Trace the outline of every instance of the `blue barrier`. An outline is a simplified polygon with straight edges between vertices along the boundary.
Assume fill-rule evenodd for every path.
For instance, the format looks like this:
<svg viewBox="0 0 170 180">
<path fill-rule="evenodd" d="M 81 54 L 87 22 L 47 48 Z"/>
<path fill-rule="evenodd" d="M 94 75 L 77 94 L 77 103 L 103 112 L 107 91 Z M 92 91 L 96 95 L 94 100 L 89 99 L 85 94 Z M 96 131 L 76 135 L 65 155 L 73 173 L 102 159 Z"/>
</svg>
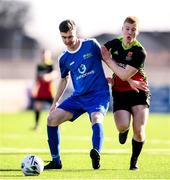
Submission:
<svg viewBox="0 0 170 180">
<path fill-rule="evenodd" d="M 150 87 L 151 93 L 151 101 L 150 112 L 156 112 L 169 113 L 170 111 L 170 86 L 164 86 L 160 87 L 156 86 L 152 86 Z"/>
</svg>

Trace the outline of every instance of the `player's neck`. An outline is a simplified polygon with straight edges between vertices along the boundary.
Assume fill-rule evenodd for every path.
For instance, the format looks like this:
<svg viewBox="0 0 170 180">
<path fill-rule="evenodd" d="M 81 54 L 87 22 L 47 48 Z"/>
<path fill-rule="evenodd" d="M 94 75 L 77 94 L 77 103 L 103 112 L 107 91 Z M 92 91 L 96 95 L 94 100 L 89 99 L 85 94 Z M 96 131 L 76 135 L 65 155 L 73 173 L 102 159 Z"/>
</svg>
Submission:
<svg viewBox="0 0 170 180">
<path fill-rule="evenodd" d="M 74 51 L 78 48 L 80 44 L 80 40 L 78 39 L 77 39 L 75 44 L 73 46 L 69 47 L 68 48 L 69 51 Z"/>
<path fill-rule="evenodd" d="M 128 42 L 124 41 L 123 40 L 122 44 L 124 48 L 129 48 L 133 45 L 134 41 L 135 40 L 131 41 Z"/>
</svg>

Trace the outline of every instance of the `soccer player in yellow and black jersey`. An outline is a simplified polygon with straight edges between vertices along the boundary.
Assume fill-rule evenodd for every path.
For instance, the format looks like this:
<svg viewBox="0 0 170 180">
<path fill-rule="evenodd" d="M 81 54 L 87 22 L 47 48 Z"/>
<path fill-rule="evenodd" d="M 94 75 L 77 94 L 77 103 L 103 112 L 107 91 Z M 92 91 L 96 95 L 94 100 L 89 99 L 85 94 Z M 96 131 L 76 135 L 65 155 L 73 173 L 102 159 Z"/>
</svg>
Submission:
<svg viewBox="0 0 170 180">
<path fill-rule="evenodd" d="M 146 85 L 148 84 L 146 78 L 144 71 L 144 64 L 146 57 L 146 52 L 144 48 L 141 44 L 136 38 L 138 34 L 138 20 L 135 16 L 130 16 L 125 19 L 123 24 L 122 31 L 122 35 L 110 41 L 106 42 L 102 48 L 102 55 L 105 62 L 108 66 L 113 72 L 112 83 L 113 109 L 116 126 L 119 132 L 119 142 L 123 145 L 126 141 L 130 126 L 131 116 L 133 120 L 132 124 L 133 128 L 132 149 L 132 154 L 130 162 L 130 170 L 137 170 L 138 168 L 137 162 L 143 146 L 145 139 L 145 128 L 149 114 L 149 103 L 150 95 L 148 85 L 145 92 L 142 88 L 137 92 L 133 89 L 131 85 L 130 80 L 134 80 L 137 82 L 142 81 Z"/>
</svg>

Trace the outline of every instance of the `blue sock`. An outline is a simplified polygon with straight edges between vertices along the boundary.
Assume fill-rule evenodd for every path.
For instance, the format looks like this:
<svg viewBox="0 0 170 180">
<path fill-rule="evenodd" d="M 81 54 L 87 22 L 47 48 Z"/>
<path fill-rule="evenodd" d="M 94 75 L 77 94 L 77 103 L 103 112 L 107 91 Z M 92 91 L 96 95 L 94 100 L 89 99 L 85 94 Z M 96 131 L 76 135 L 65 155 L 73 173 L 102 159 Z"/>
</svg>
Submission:
<svg viewBox="0 0 170 180">
<path fill-rule="evenodd" d="M 103 129 L 103 125 L 100 123 L 95 123 L 92 127 L 93 132 L 92 139 L 93 148 L 95 149 L 100 153 L 102 148 L 104 136 Z"/>
<path fill-rule="evenodd" d="M 60 143 L 60 138 L 59 127 L 57 126 L 55 127 L 47 126 L 48 142 L 52 158 L 52 161 L 56 161 L 58 164 L 60 161 L 60 151 L 59 147 Z"/>
</svg>

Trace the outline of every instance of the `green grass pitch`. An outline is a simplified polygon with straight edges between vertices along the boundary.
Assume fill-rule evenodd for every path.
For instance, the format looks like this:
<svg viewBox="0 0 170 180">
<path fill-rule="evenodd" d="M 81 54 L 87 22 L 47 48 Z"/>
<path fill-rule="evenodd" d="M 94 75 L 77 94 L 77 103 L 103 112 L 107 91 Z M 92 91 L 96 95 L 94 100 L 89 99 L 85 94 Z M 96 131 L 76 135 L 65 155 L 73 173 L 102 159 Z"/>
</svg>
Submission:
<svg viewBox="0 0 170 180">
<path fill-rule="evenodd" d="M 89 152 L 92 146 L 91 143 L 91 125 L 87 114 L 85 114 L 78 119 L 74 123 L 68 122 L 61 125 L 61 157 L 63 166 L 62 170 L 43 171 L 39 176 L 32 177 L 32 176 L 27 177 L 22 174 L 20 167 L 22 158 L 29 154 L 34 154 L 40 156 L 45 162 L 51 160 L 47 142 L 46 123 L 47 112 L 43 112 L 40 123 L 40 129 L 36 132 L 32 130 L 34 123 L 33 116 L 34 118 L 33 112 L 27 110 L 27 112 L 4 114 L 0 114 L 0 179 L 69 179 L 73 180 L 80 179 L 145 179 L 170 179 L 170 114 L 151 114 L 148 123 L 146 131 L 147 131 L 146 141 L 142 152 L 139 158 L 139 171 L 129 171 L 129 163 L 131 152 L 132 128 L 130 131 L 126 144 L 122 145 L 118 143 L 118 133 L 114 123 L 112 114 L 108 113 L 104 121 L 104 142 L 101 157 L 101 168 L 98 170 L 93 170 L 91 166 L 91 161 L 89 156 Z"/>
</svg>

